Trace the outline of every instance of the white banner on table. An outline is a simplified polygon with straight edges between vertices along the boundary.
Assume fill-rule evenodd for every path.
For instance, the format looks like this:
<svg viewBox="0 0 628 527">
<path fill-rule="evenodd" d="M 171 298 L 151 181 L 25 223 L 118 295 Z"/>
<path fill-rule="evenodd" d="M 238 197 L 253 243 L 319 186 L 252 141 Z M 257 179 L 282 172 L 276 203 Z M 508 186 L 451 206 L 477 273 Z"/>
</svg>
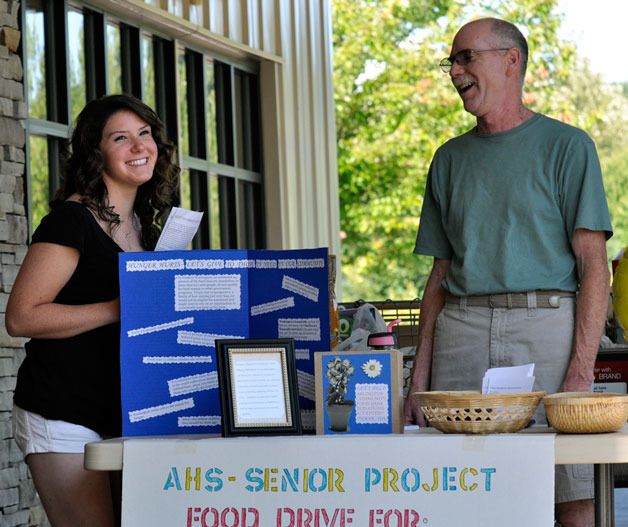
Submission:
<svg viewBox="0 0 628 527">
<path fill-rule="evenodd" d="M 143 525 L 171 527 L 302 527 L 306 526 L 335 527 L 352 525 L 358 527 L 448 527 L 455 526 L 476 527 L 553 527 L 554 487 L 554 436 L 546 434 L 470 436 L 431 434 L 382 436 L 333 436 L 267 437 L 194 440 L 178 439 L 129 439 L 124 442 L 122 525 L 128 527 Z"/>
</svg>

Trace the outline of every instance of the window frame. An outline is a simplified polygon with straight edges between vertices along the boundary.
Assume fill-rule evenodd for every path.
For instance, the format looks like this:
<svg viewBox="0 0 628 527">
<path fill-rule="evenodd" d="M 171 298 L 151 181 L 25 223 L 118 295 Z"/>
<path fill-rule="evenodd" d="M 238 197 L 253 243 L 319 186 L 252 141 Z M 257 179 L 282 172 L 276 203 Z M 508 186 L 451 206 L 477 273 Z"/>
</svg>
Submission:
<svg viewBox="0 0 628 527">
<path fill-rule="evenodd" d="M 29 238 L 33 233 L 29 137 L 35 135 L 45 137 L 48 143 L 48 161 L 49 201 L 60 186 L 61 155 L 71 131 L 71 99 L 68 62 L 69 50 L 67 23 L 69 9 L 79 11 L 83 16 L 85 71 L 85 100 L 89 101 L 109 92 L 109 76 L 107 54 L 107 25 L 111 20 L 119 27 L 122 90 L 141 98 L 144 94 L 143 47 L 144 34 L 151 38 L 154 75 L 155 110 L 163 121 L 172 140 L 179 144 L 182 123 L 177 102 L 179 86 L 177 71 L 178 49 L 182 46 L 190 57 L 189 71 L 194 74 L 193 86 L 188 83 L 188 112 L 194 110 L 193 116 L 202 115 L 202 119 L 188 119 L 195 142 L 190 155 L 178 154 L 181 168 L 189 171 L 193 205 L 209 208 L 211 203 L 209 178 L 215 177 L 218 181 L 220 248 L 262 248 L 266 247 L 261 129 L 260 63 L 253 60 L 235 60 L 211 49 L 201 49 L 183 39 L 167 35 L 138 21 L 124 20 L 79 0 L 48 0 L 43 2 L 44 8 L 47 114 L 45 119 L 26 118 L 26 175 L 24 179 Z M 214 68 L 216 111 L 216 140 L 219 159 L 211 159 L 206 128 L 208 87 L 205 62 L 208 57 L 212 60 Z M 212 226 L 208 215 L 193 248 L 210 248 Z M 24 83 L 28 91 L 28 58 L 22 45 L 22 62 L 25 66 Z M 236 100 L 236 75 L 245 80 L 240 100 Z M 21 7 L 21 24 L 25 28 L 27 5 L 25 1 Z M 238 147 L 242 153 L 240 166 L 236 166 Z M 238 114 L 247 118 L 236 123 Z"/>
</svg>

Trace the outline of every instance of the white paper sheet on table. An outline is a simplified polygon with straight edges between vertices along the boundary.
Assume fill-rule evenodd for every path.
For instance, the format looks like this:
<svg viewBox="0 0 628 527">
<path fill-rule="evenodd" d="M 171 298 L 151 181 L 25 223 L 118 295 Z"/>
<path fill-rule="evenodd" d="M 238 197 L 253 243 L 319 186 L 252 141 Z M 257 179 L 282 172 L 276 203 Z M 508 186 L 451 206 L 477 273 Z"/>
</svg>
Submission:
<svg viewBox="0 0 628 527">
<path fill-rule="evenodd" d="M 173 207 L 167 219 L 154 251 L 179 250 L 184 250 L 188 248 L 198 228 L 204 212 L 193 211 L 177 207 Z"/>
<path fill-rule="evenodd" d="M 491 368 L 487 370 L 483 378 L 482 389 L 482 394 L 511 393 L 522 393 L 532 391 L 535 379 L 534 374 L 534 363 L 519 366 L 507 367 Z"/>
</svg>

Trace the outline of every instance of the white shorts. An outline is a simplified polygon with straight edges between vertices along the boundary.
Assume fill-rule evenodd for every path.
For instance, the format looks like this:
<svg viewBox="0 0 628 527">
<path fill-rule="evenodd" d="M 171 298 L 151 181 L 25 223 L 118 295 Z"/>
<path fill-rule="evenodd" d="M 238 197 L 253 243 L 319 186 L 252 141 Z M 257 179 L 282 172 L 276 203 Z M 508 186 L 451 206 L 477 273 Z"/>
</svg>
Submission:
<svg viewBox="0 0 628 527">
<path fill-rule="evenodd" d="M 83 426 L 59 420 L 48 420 L 38 414 L 27 411 L 15 405 L 13 411 L 13 433 L 15 441 L 25 457 L 35 453 L 78 453 L 83 454 L 85 443 L 103 440 L 99 434 L 92 430 Z"/>
</svg>

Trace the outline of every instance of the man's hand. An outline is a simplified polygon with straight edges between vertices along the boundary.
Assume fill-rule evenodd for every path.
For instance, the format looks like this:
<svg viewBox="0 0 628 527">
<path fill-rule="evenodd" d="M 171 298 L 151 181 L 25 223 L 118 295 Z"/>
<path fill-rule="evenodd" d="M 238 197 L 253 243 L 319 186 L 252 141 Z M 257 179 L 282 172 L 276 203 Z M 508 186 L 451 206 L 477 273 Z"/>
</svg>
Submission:
<svg viewBox="0 0 628 527">
<path fill-rule="evenodd" d="M 426 422 L 425 417 L 423 413 L 420 409 L 415 399 L 412 395 L 412 393 L 418 391 L 414 389 L 412 385 L 411 385 L 406 398 L 404 402 L 404 416 L 405 424 L 416 424 L 420 427 L 426 427 Z"/>
<path fill-rule="evenodd" d="M 562 392 L 588 392 L 592 391 L 593 381 L 588 379 L 579 380 L 575 378 L 568 378 L 566 377 L 559 391 Z"/>
</svg>

